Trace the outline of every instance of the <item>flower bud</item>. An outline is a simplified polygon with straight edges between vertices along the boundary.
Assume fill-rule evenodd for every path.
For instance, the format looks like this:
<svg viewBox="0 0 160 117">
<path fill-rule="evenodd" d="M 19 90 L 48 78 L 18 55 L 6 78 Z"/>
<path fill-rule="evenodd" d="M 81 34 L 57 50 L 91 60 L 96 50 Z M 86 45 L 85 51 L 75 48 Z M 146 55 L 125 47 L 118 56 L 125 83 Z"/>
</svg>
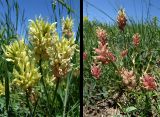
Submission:
<svg viewBox="0 0 160 117">
<path fill-rule="evenodd" d="M 120 30 L 124 31 L 124 26 L 125 28 L 127 20 L 126 17 L 125 10 L 121 8 L 118 12 L 117 23 L 118 21 L 118 26 Z"/>
<path fill-rule="evenodd" d="M 144 74 L 144 76 L 140 78 L 142 83 L 144 89 L 145 88 L 147 90 L 151 90 L 151 91 L 156 89 L 157 87 L 157 85 L 154 77 L 148 74 Z"/>
<path fill-rule="evenodd" d="M 131 70 L 132 71 L 128 71 L 128 70 L 123 68 L 120 72 L 120 74 L 123 79 L 122 80 L 124 85 L 128 87 L 130 89 L 134 88 L 136 84 L 136 79 L 134 78 L 136 78 L 133 71 Z"/>
<path fill-rule="evenodd" d="M 101 74 L 101 70 L 100 65 L 96 65 L 95 62 L 92 67 L 91 65 L 91 73 L 96 79 L 100 79 L 99 78 Z"/>
<path fill-rule="evenodd" d="M 140 35 L 137 33 L 133 35 L 133 43 L 136 48 L 139 44 L 140 42 Z"/>
<path fill-rule="evenodd" d="M 121 57 L 124 58 L 128 53 L 128 49 L 124 50 L 121 52 Z"/>
<path fill-rule="evenodd" d="M 102 44 L 103 45 L 107 44 L 106 43 L 107 38 L 107 34 L 105 30 L 104 30 L 99 27 L 96 29 L 96 33 L 99 40 Z"/>
</svg>

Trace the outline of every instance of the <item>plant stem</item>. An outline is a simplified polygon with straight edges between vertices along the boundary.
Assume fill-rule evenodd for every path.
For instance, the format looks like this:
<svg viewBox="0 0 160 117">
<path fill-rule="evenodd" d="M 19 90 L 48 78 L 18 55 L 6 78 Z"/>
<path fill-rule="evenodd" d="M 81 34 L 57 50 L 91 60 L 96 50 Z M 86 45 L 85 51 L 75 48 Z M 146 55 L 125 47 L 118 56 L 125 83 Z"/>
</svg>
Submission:
<svg viewBox="0 0 160 117">
<path fill-rule="evenodd" d="M 36 109 L 36 108 L 38 104 L 39 98 L 38 98 L 35 104 L 33 112 L 33 117 L 34 117 L 34 116 Z"/>
<path fill-rule="evenodd" d="M 30 113 L 30 117 L 32 117 L 32 111 L 31 107 L 29 103 L 29 98 L 28 100 L 29 97 L 29 95 L 26 89 L 26 99 L 27 105 L 29 108 Z"/>
<path fill-rule="evenodd" d="M 70 73 L 69 77 L 67 79 L 67 83 L 66 90 L 64 103 L 63 108 L 63 117 L 65 117 L 66 106 L 68 98 L 68 93 L 70 81 L 71 73 Z"/>
<path fill-rule="evenodd" d="M 55 98 L 56 98 L 56 94 L 59 86 L 60 78 L 57 78 L 56 87 L 54 91 L 54 97 L 53 97 L 53 101 L 52 104 L 54 104 Z M 54 109 L 54 114 L 55 114 L 55 109 Z M 56 115 L 54 115 L 55 117 Z M 55 108 L 55 105 L 54 108 Z M 53 107 L 53 106 L 52 106 Z"/>
<path fill-rule="evenodd" d="M 152 54 L 151 56 L 146 69 L 144 73 L 145 74 L 146 74 L 150 66 L 150 63 L 152 59 Z"/>
<path fill-rule="evenodd" d="M 56 96 L 56 95 L 58 88 L 60 80 L 60 78 L 57 78 L 56 87 L 54 93 L 53 103 L 54 103 Z"/>
<path fill-rule="evenodd" d="M 150 115 L 151 116 L 152 115 L 151 106 L 151 99 L 150 99 L 148 94 L 146 93 L 145 92 L 146 100 L 146 104 L 145 108 L 146 112 L 146 115 Z"/>
<path fill-rule="evenodd" d="M 47 98 L 48 107 L 49 109 L 48 110 L 50 114 L 51 111 L 49 110 L 51 110 L 49 102 L 50 102 L 46 88 L 43 77 L 42 66 L 42 61 L 41 56 L 39 62 L 41 76 L 41 81 L 44 88 L 44 91 Z"/>
<path fill-rule="evenodd" d="M 151 100 L 149 96 L 149 93 L 151 92 L 146 92 L 146 90 L 142 90 L 142 92 L 146 98 L 145 100 L 145 104 L 144 113 L 147 115 L 145 116 L 150 116 L 148 117 L 152 116 L 151 104 Z"/>
<path fill-rule="evenodd" d="M 10 99 L 9 92 L 10 94 L 9 89 L 9 80 L 7 70 L 8 72 L 7 63 L 5 61 L 4 65 L 5 63 L 4 67 L 5 65 L 5 76 L 6 74 L 5 79 L 5 92 L 6 104 L 6 108 L 8 116 L 9 116 L 9 109 L 8 111 L 9 103 L 9 97 Z"/>
</svg>

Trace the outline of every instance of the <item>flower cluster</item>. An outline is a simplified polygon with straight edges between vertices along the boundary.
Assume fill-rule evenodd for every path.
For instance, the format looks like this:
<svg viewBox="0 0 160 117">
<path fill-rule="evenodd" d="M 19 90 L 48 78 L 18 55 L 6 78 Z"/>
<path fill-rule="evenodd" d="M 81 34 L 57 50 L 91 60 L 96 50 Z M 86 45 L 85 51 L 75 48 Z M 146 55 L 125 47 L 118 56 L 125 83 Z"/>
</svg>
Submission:
<svg viewBox="0 0 160 117">
<path fill-rule="evenodd" d="M 78 77 L 80 74 L 80 70 L 79 66 L 78 66 L 74 68 L 73 73 L 73 77 Z"/>
<path fill-rule="evenodd" d="M 116 61 L 116 58 L 112 52 L 111 53 L 109 46 L 108 48 L 108 43 L 106 42 L 107 40 L 107 36 L 108 36 L 105 30 L 100 28 L 99 26 L 96 31 L 96 34 L 98 38 L 98 48 L 94 48 L 94 52 L 98 55 L 94 57 L 95 59 L 95 61 L 100 61 L 103 64 L 110 64 L 108 63 L 112 62 Z M 100 76 L 101 72 L 100 64 L 96 65 L 96 62 L 92 65 L 94 66 L 91 66 L 91 73 L 97 80 Z M 83 58 L 85 61 L 86 57 L 86 53 L 83 53 Z"/>
<path fill-rule="evenodd" d="M 136 78 L 133 71 L 132 70 L 130 71 L 126 70 L 128 69 L 122 68 L 122 71 L 121 69 L 120 74 L 123 79 L 122 80 L 124 85 L 128 87 L 129 89 L 133 89 L 131 88 L 135 87 L 136 83 L 136 79 L 134 78 Z"/>
<path fill-rule="evenodd" d="M 98 60 L 102 62 L 103 64 L 107 64 L 116 60 L 116 59 L 112 52 L 109 51 L 108 45 L 107 42 L 104 46 L 102 43 L 99 43 L 99 47 L 95 49 L 96 54 L 99 54 L 96 56 L 96 60 Z"/>
<path fill-rule="evenodd" d="M 73 56 L 78 47 L 75 43 L 72 30 L 73 24 L 73 23 L 72 19 L 67 17 L 65 21 L 63 18 L 62 25 L 62 30 L 63 32 L 62 37 L 60 40 L 58 36 L 51 41 L 51 48 L 50 46 L 47 50 L 47 52 L 50 57 L 51 64 L 52 70 L 54 77 L 59 78 L 64 77 L 71 69 L 73 65 L 71 62 Z"/>
<path fill-rule="evenodd" d="M 31 20 L 30 19 L 29 28 L 29 37 L 30 41 L 34 48 L 34 53 L 38 61 L 41 57 L 41 59 L 48 59 L 49 57 L 46 51 L 47 48 L 51 46 L 51 40 L 55 38 L 56 36 L 57 38 L 56 27 L 56 23 L 49 24 L 51 23 L 46 22 L 41 18 L 37 18 L 35 21 Z"/>
<path fill-rule="evenodd" d="M 141 81 L 143 85 L 143 87 L 147 90 L 155 90 L 157 86 L 156 82 L 154 77 L 148 74 L 144 74 L 144 75 L 145 76 L 141 77 Z"/>
<path fill-rule="evenodd" d="M 103 45 L 107 44 L 106 43 L 107 38 L 107 34 L 105 30 L 104 30 L 99 27 L 96 29 L 96 33 L 99 40 L 102 44 Z"/>
<path fill-rule="evenodd" d="M 128 49 L 124 50 L 121 52 L 121 56 L 123 59 L 126 55 L 127 57 L 128 51 Z"/>
<path fill-rule="evenodd" d="M 98 27 L 96 31 L 96 32 L 98 39 L 98 45 L 99 43 L 98 48 L 96 48 L 94 49 L 96 54 L 99 54 L 96 56 L 96 60 L 100 61 L 104 64 L 107 64 L 116 60 L 116 59 L 112 52 L 109 51 L 108 43 L 106 43 L 107 38 L 107 34 L 106 31 Z"/>
<path fill-rule="evenodd" d="M 121 8 L 118 12 L 117 23 L 118 21 L 118 26 L 120 30 L 124 31 L 124 26 L 125 28 L 127 20 L 126 17 L 125 10 Z"/>
<path fill-rule="evenodd" d="M 127 69 L 123 68 L 122 69 L 120 72 L 120 76 L 124 79 L 122 79 L 124 85 L 128 87 L 129 89 L 133 89 L 136 85 L 136 77 L 133 71 L 134 70 L 128 71 Z M 152 91 L 156 89 L 157 88 L 157 84 L 154 77 L 153 76 L 148 74 L 145 74 L 141 77 L 140 78 L 142 86 L 144 89 Z"/>
<path fill-rule="evenodd" d="M 52 69 L 53 73 L 56 78 L 59 78 L 66 75 L 71 69 L 72 66 L 71 61 L 72 57 L 74 54 L 74 52 L 76 48 L 76 44 L 75 44 L 73 39 L 67 40 L 67 39 L 63 37 L 62 40 L 56 39 L 54 39 L 52 43 L 54 45 L 52 46 L 47 49 L 47 53 L 49 54 L 51 62 Z"/>
<path fill-rule="evenodd" d="M 136 48 L 139 44 L 140 42 L 140 35 L 137 33 L 133 35 L 133 43 Z"/>
<path fill-rule="evenodd" d="M 73 26 L 73 22 L 71 18 L 67 17 L 67 18 L 62 20 L 62 27 L 63 35 L 65 38 L 70 39 L 72 37 L 73 37 L 74 34 L 72 30 Z"/>
<path fill-rule="evenodd" d="M 25 44 L 23 40 L 18 40 L 20 41 L 16 41 L 11 45 L 5 46 L 4 52 L 6 60 L 8 61 L 12 61 L 15 65 L 14 69 L 13 70 L 13 74 L 14 78 L 12 83 L 17 85 L 18 86 L 19 86 L 25 90 L 32 88 L 39 80 L 41 76 L 39 72 L 38 73 L 38 68 L 35 67 L 35 61 L 34 59 L 30 57 L 30 53 L 31 53 Z"/>
<path fill-rule="evenodd" d="M 100 65 L 96 65 L 95 62 L 91 67 L 91 74 L 97 79 L 99 79 L 101 72 L 101 70 Z"/>
<path fill-rule="evenodd" d="M 83 60 L 86 60 L 87 58 L 87 53 L 85 52 L 83 52 Z"/>
</svg>

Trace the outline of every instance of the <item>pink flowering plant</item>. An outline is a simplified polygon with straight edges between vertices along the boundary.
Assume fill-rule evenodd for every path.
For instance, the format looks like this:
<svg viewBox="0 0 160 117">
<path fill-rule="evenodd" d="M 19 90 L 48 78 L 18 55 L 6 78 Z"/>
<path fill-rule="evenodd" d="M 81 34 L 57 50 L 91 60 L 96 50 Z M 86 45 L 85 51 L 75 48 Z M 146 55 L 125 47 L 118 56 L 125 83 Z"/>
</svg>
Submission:
<svg viewBox="0 0 160 117">
<path fill-rule="evenodd" d="M 83 77 L 84 81 L 83 98 L 85 111 L 82 113 L 85 115 L 89 114 L 86 109 L 99 107 L 99 105 L 102 101 L 107 105 L 103 106 L 108 109 L 113 108 L 119 110 L 119 115 L 128 116 L 140 117 L 160 116 L 159 78 L 160 77 L 159 58 L 159 52 L 158 48 L 160 44 L 158 34 L 159 26 L 158 28 L 156 17 L 149 23 L 143 24 L 137 24 L 132 22 L 131 19 L 129 22 L 124 9 L 120 9 L 117 18 L 117 22 L 113 25 L 103 24 L 97 21 L 84 21 L 83 30 L 83 34 L 84 52 L 87 53 L 87 60 L 83 60 Z"/>
</svg>

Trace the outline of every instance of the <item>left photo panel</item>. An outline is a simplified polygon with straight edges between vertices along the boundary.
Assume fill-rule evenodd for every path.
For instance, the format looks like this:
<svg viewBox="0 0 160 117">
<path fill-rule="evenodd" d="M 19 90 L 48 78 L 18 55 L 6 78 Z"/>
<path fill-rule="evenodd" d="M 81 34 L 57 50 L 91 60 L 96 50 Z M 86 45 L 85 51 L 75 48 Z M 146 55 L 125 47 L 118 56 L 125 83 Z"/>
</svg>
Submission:
<svg viewBox="0 0 160 117">
<path fill-rule="evenodd" d="M 21 1 L 17 0 L 0 0 L 0 116 L 3 117 L 80 117 L 80 91 L 79 89 L 80 85 L 80 0 L 25 0 Z"/>
</svg>

